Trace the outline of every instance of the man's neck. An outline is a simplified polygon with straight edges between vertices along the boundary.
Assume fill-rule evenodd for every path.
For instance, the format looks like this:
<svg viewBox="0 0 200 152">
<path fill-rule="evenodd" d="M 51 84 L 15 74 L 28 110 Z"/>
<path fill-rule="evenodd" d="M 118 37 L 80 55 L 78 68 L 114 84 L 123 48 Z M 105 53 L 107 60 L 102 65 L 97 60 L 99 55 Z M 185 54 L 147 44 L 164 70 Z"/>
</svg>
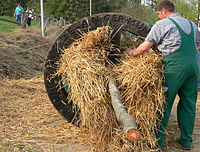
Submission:
<svg viewBox="0 0 200 152">
<path fill-rule="evenodd" d="M 176 13 L 174 12 L 167 12 L 166 15 L 167 18 L 169 15 Z"/>
</svg>

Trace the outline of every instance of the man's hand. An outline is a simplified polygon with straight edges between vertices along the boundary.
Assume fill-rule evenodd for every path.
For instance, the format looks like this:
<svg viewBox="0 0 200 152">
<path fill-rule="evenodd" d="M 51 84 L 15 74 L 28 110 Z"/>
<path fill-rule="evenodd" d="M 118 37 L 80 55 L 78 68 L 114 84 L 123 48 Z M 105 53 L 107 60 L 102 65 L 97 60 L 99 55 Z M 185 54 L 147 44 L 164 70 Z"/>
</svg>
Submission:
<svg viewBox="0 0 200 152">
<path fill-rule="evenodd" d="M 130 56 L 137 56 L 142 54 L 148 50 L 152 47 L 154 43 L 150 42 L 145 40 L 142 44 L 140 44 L 138 48 L 130 49 L 129 47 L 126 51 L 126 53 Z"/>
<path fill-rule="evenodd" d="M 126 53 L 127 54 L 130 56 L 134 55 L 133 54 L 136 49 L 134 48 L 135 49 L 127 48 Z"/>
</svg>

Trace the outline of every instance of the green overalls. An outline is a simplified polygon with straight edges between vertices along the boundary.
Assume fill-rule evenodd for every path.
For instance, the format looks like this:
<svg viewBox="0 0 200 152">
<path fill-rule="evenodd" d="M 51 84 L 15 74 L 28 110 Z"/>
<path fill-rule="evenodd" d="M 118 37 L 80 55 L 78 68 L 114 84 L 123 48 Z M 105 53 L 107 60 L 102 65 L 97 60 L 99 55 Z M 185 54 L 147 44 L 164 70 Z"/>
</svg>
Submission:
<svg viewBox="0 0 200 152">
<path fill-rule="evenodd" d="M 164 116 L 161 120 L 161 124 L 158 129 L 161 130 L 156 134 L 156 138 L 159 139 L 158 142 L 159 147 L 162 148 L 165 136 L 165 132 L 170 115 L 174 100 L 177 93 L 180 98 L 177 109 L 178 124 L 180 129 L 181 135 L 179 141 L 182 145 L 187 147 L 191 146 L 192 142 L 192 137 L 195 119 L 196 107 L 196 103 L 198 92 L 198 82 L 199 72 L 197 58 L 197 51 L 195 46 L 194 37 L 193 27 L 191 22 L 189 20 L 191 27 L 191 32 L 189 35 L 185 33 L 177 23 L 173 19 L 169 18 L 176 26 L 178 28 L 181 38 L 181 46 L 179 50 L 172 54 L 163 57 L 163 63 L 165 64 L 164 69 L 164 87 L 168 88 L 165 94 L 167 103 L 164 108 L 165 109 Z"/>
</svg>

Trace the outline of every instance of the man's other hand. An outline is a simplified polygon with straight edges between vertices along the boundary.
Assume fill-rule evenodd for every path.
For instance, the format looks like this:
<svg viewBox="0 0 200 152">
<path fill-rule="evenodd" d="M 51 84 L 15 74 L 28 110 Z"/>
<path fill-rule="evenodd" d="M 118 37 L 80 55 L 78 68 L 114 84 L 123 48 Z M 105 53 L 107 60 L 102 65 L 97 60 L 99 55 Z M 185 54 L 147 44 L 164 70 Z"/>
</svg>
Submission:
<svg viewBox="0 0 200 152">
<path fill-rule="evenodd" d="M 127 48 L 126 53 L 127 54 L 130 56 L 132 56 L 134 52 L 136 49 L 137 48 L 131 49 L 132 48 Z"/>
</svg>

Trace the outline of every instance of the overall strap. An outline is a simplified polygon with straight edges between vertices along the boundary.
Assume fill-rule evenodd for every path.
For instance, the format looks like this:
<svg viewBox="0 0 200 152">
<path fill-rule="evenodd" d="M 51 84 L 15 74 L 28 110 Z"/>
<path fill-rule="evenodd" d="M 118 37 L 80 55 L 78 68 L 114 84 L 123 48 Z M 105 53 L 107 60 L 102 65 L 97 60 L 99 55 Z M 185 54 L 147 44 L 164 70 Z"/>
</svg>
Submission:
<svg viewBox="0 0 200 152">
<path fill-rule="evenodd" d="M 191 37 L 193 40 L 194 38 L 194 32 L 192 24 L 190 20 L 188 20 L 190 24 L 191 30 L 190 34 L 185 33 L 182 29 L 177 23 L 178 22 L 176 22 L 171 18 L 167 18 L 169 19 L 175 24 L 178 29 L 180 33 L 180 34 L 184 34 Z"/>
<path fill-rule="evenodd" d="M 169 18 L 176 26 L 180 34 L 181 40 L 181 45 L 179 49 L 175 52 L 174 53 L 169 55 L 170 56 L 167 56 L 168 59 L 173 58 L 178 58 L 183 59 L 188 58 L 192 58 L 196 57 L 197 52 L 196 49 L 194 37 L 193 26 L 192 28 L 192 23 L 189 21 L 191 27 L 191 31 L 190 34 L 185 33 L 182 29 L 173 19 Z"/>
</svg>

